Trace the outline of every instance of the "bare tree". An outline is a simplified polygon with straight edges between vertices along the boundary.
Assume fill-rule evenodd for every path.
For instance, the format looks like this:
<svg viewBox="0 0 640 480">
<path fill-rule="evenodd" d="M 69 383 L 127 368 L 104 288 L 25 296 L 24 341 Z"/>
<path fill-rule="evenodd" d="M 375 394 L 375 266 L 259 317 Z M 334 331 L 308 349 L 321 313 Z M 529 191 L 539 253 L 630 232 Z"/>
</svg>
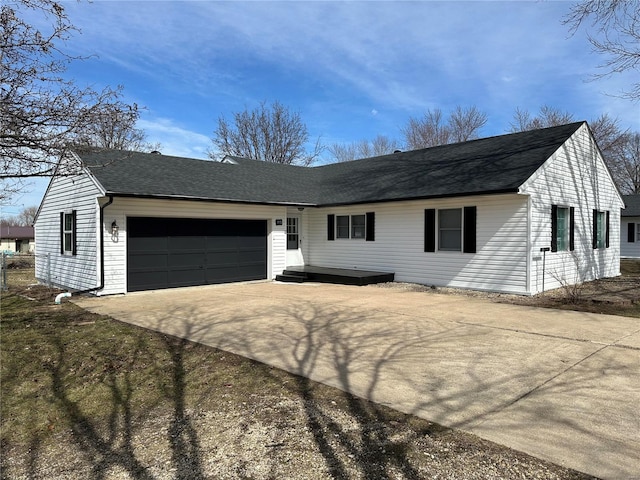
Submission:
<svg viewBox="0 0 640 480">
<path fill-rule="evenodd" d="M 38 206 L 29 206 L 31 207 L 26 207 L 17 215 L 21 225 L 26 226 L 31 226 L 34 224 L 36 215 L 38 211 Z"/>
<path fill-rule="evenodd" d="M 287 164 L 310 165 L 322 153 L 323 149 L 318 138 L 312 151 L 306 151 L 306 144 L 309 138 L 308 131 L 299 114 L 292 111 L 277 101 L 268 106 L 263 102 L 254 110 L 235 113 L 232 125 L 222 115 L 218 120 L 218 127 L 215 131 L 212 140 L 215 150 L 209 152 L 210 158 L 215 159 L 225 155 L 232 155 L 270 162 Z"/>
<path fill-rule="evenodd" d="M 137 104 L 128 105 L 121 102 L 106 105 L 95 116 L 93 122 L 84 129 L 73 141 L 74 147 L 85 148 L 101 148 L 117 150 L 143 151 L 161 150 L 160 143 L 151 144 L 146 141 L 147 136 L 144 130 L 135 127 L 140 116 L 140 112 Z M 119 95 L 122 91 L 123 86 L 118 86 L 117 91 Z"/>
<path fill-rule="evenodd" d="M 606 113 L 588 122 L 593 135 L 605 161 L 619 189 L 624 192 L 632 192 L 636 190 L 638 185 L 638 163 L 637 146 L 634 142 L 635 136 L 639 135 L 622 130 L 617 119 L 612 118 Z M 515 132 L 562 125 L 574 121 L 572 114 L 544 105 L 540 110 L 540 114 L 534 117 L 526 110 L 517 109 L 514 115 L 514 120 L 511 124 L 511 131 Z"/>
<path fill-rule="evenodd" d="M 531 116 L 529 111 L 517 108 L 514 117 L 514 121 L 510 124 L 511 128 L 510 132 L 516 132 L 532 130 L 567 124 L 573 121 L 573 115 L 568 112 L 563 112 L 556 108 L 544 105 L 540 109 L 540 113 L 536 116 Z"/>
<path fill-rule="evenodd" d="M 0 198 L 5 197 L 20 189 L 19 180 L 27 177 L 50 176 L 54 174 L 58 160 L 78 138 L 96 124 L 97 119 L 103 118 L 107 112 L 119 111 L 132 112 L 136 115 L 137 105 L 129 106 L 122 102 L 120 90 L 107 88 L 101 91 L 76 86 L 73 81 L 65 80 L 63 76 L 69 62 L 81 59 L 65 54 L 58 46 L 68 41 L 75 29 L 71 24 L 61 3 L 54 0 L 16 0 L 0 6 L 0 86 L 0 178 L 2 182 Z M 48 30 L 41 30 L 24 19 L 27 12 L 31 15 L 40 14 L 48 25 Z"/>
<path fill-rule="evenodd" d="M 355 142 L 348 144 L 334 144 L 328 147 L 329 152 L 337 162 L 349 161 L 361 158 L 366 158 L 384 155 L 392 153 L 400 148 L 399 143 L 395 140 L 383 135 L 378 135 L 372 140 L 363 140 L 359 142 Z"/>
<path fill-rule="evenodd" d="M 401 130 L 405 140 L 406 148 L 410 150 L 470 140 L 478 137 L 479 131 L 487 123 L 487 117 L 485 113 L 481 112 L 474 106 L 465 109 L 458 106 L 450 115 L 445 123 L 441 109 L 428 110 L 422 118 L 410 117 L 406 125 Z"/>
<path fill-rule="evenodd" d="M 449 126 L 451 138 L 451 142 L 462 142 L 478 138 L 478 132 L 487 122 L 487 115 L 479 110 L 474 106 L 464 109 L 458 105 L 450 116 L 449 121 Z"/>
<path fill-rule="evenodd" d="M 33 225 L 38 208 L 37 206 L 33 206 L 29 207 L 25 207 L 18 215 L 0 218 L 0 225 L 5 226 L 29 226 Z"/>
<path fill-rule="evenodd" d="M 401 130 L 405 138 L 406 149 L 411 150 L 435 146 L 449 143 L 450 134 L 447 127 L 442 118 L 442 112 L 439 108 L 434 110 L 428 110 L 422 118 L 409 117 L 406 126 Z"/>
<path fill-rule="evenodd" d="M 603 74 L 594 76 L 597 78 L 629 70 L 637 70 L 640 65 L 640 3 L 636 0 L 582 0 L 574 5 L 563 21 L 568 26 L 572 35 L 576 33 L 580 26 L 589 20 L 596 33 L 595 35 L 588 33 L 588 39 L 596 52 L 606 56 L 607 60 L 600 66 L 606 70 Z M 640 100 L 640 82 L 636 82 L 632 86 L 631 90 L 626 92 L 625 96 L 635 100 Z"/>
<path fill-rule="evenodd" d="M 615 178 L 621 191 L 626 194 L 640 194 L 640 132 L 634 132 L 625 134 L 619 159 L 612 171 Z"/>
</svg>

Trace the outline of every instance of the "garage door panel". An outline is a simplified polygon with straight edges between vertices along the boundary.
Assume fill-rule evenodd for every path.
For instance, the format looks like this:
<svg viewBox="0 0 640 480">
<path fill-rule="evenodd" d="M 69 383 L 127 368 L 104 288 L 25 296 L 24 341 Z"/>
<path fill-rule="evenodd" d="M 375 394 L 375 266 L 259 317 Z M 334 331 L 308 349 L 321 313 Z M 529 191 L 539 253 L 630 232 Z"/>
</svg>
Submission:
<svg viewBox="0 0 640 480">
<path fill-rule="evenodd" d="M 145 272 L 129 272 L 129 282 L 138 286 L 137 291 L 154 289 L 165 288 L 168 283 L 168 276 L 167 271 L 149 271 Z"/>
<path fill-rule="evenodd" d="M 135 238 L 129 237 L 128 245 L 127 247 L 130 252 L 138 252 L 143 253 L 151 251 L 157 251 L 166 252 L 168 249 L 168 237 L 153 237 Z"/>
<path fill-rule="evenodd" d="M 168 253 L 144 253 L 142 254 L 136 254 L 134 258 L 130 258 L 128 266 L 129 271 L 137 271 L 152 270 L 156 271 L 160 270 L 164 271 L 167 270 L 168 262 Z"/>
<path fill-rule="evenodd" d="M 242 264 L 249 263 L 256 263 L 263 264 L 264 254 L 265 254 L 264 250 L 249 250 L 243 251 L 242 258 L 238 262 Z"/>
<path fill-rule="evenodd" d="M 129 217 L 127 226 L 128 238 L 128 290 L 131 291 L 263 279 L 267 277 L 267 222 L 263 220 L 221 220 L 138 217 Z"/>
<path fill-rule="evenodd" d="M 230 252 L 209 252 L 207 255 L 207 259 L 206 263 L 207 267 L 213 266 L 232 265 L 237 265 L 239 262 L 239 255 L 237 251 Z"/>
<path fill-rule="evenodd" d="M 169 285 L 177 287 L 184 286 L 193 286 L 206 284 L 205 279 L 205 271 L 201 268 L 183 268 L 181 269 L 173 269 L 169 270 L 168 279 L 169 277 Z"/>
<path fill-rule="evenodd" d="M 167 265 L 171 268 L 176 268 L 198 266 L 196 267 L 202 268 L 204 264 L 204 252 L 191 253 L 185 252 L 173 252 L 169 255 Z"/>
<path fill-rule="evenodd" d="M 204 251 L 206 247 L 206 243 L 203 237 L 168 237 L 168 248 L 172 251 L 176 251 L 185 250 L 183 251 L 193 250 Z"/>
</svg>

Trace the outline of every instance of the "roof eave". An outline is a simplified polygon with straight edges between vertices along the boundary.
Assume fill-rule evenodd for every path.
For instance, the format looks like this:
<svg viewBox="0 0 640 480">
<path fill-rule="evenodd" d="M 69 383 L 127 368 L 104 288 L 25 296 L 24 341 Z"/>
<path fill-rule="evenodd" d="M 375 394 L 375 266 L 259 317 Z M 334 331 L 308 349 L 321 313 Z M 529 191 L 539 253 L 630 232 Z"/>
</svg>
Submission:
<svg viewBox="0 0 640 480">
<path fill-rule="evenodd" d="M 317 207 L 330 207 L 352 205 L 387 203 L 422 200 L 432 200 L 446 198 L 465 197 L 489 195 L 520 193 L 517 187 L 512 188 L 492 190 L 472 192 L 460 192 L 448 194 L 424 195 L 417 196 L 399 197 L 391 199 L 367 200 L 363 200 L 344 202 L 322 203 L 318 204 Z"/>
<path fill-rule="evenodd" d="M 313 207 L 317 204 L 306 202 L 269 201 L 249 200 L 244 199 L 222 198 L 203 197 L 165 194 L 150 194 L 128 193 L 109 191 L 105 192 L 105 196 L 109 196 L 125 198 L 157 199 L 160 200 L 175 200 L 196 201 L 207 202 L 230 203 L 253 205 L 289 206 L 294 206 Z"/>
</svg>

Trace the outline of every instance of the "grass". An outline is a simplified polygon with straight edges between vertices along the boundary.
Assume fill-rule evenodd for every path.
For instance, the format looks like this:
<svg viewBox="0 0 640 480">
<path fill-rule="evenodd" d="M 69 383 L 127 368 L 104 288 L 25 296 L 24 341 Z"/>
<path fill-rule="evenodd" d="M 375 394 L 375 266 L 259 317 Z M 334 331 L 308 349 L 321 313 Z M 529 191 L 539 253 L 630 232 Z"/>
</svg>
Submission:
<svg viewBox="0 0 640 480">
<path fill-rule="evenodd" d="M 439 425 L 386 408 L 251 360 L 91 314 L 70 303 L 53 305 L 50 290 L 35 288 L 4 293 L 1 302 L 1 432 L 2 479 L 15 478 L 345 478 L 552 478 L 575 479 L 589 477 Z"/>
</svg>

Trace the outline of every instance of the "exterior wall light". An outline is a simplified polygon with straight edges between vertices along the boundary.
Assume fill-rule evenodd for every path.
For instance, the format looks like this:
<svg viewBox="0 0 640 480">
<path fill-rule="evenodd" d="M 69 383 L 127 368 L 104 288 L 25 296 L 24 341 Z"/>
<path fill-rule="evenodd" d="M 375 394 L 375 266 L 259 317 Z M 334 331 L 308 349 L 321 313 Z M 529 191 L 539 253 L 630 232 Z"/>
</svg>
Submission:
<svg viewBox="0 0 640 480">
<path fill-rule="evenodd" d="M 111 231 L 112 235 L 116 236 L 117 235 L 119 230 L 119 226 L 117 225 L 116 220 L 114 220 L 111 225 Z"/>
</svg>

